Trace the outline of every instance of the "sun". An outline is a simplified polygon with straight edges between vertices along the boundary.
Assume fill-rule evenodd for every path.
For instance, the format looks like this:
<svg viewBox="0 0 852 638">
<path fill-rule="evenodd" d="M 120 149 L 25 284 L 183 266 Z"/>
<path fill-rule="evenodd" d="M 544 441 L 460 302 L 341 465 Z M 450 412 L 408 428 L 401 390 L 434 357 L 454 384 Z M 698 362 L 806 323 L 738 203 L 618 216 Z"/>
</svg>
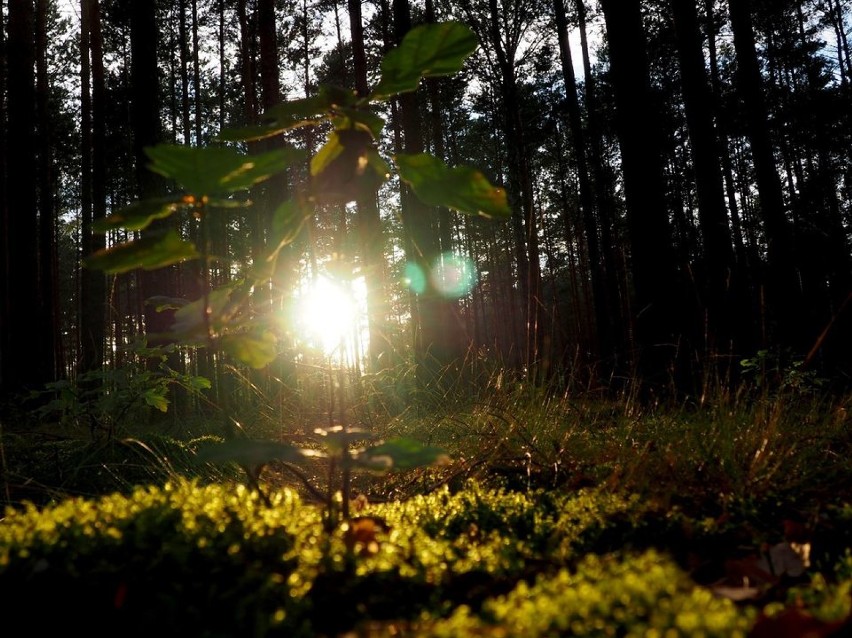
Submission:
<svg viewBox="0 0 852 638">
<path fill-rule="evenodd" d="M 339 361 L 343 361 L 362 351 L 364 347 L 365 331 L 363 327 L 366 313 L 366 296 L 363 279 L 356 279 L 352 281 L 336 282 L 324 276 L 319 276 L 308 281 L 295 298 L 294 317 L 295 327 L 298 337 L 310 346 L 320 349 L 325 355 Z"/>
</svg>

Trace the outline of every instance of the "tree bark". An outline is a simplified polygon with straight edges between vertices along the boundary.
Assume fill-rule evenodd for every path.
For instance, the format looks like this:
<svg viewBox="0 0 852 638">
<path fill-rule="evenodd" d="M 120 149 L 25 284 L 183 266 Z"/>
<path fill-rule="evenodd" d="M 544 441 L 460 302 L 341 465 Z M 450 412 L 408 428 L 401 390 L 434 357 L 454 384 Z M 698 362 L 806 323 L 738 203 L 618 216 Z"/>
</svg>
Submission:
<svg viewBox="0 0 852 638">
<path fill-rule="evenodd" d="M 662 134 L 650 88 L 649 69 L 639 0 L 602 0 L 610 59 L 610 69 L 615 96 L 616 126 L 621 150 L 623 182 L 626 203 L 633 291 L 633 317 L 636 354 L 634 360 L 637 374 L 644 390 L 659 390 L 672 380 L 670 376 L 676 363 L 676 354 L 681 346 L 682 308 L 680 304 L 678 274 L 664 193 L 663 165 L 659 144 Z M 677 374 L 685 374 L 686 370 L 677 370 Z"/>
<path fill-rule="evenodd" d="M 569 44 L 567 19 L 563 0 L 553 0 L 555 18 L 560 54 L 562 74 L 566 92 L 566 107 L 573 145 L 573 154 L 577 167 L 580 201 L 583 224 L 583 235 L 587 248 L 591 285 L 594 322 L 596 329 L 596 340 L 591 353 L 593 360 L 599 359 L 601 355 L 610 356 L 614 345 L 613 329 L 606 291 L 605 273 L 601 253 L 598 227 L 594 207 L 594 197 L 587 157 L 588 152 L 585 128 L 583 124 L 575 75 L 573 58 Z M 566 219 L 565 227 L 567 232 L 572 228 Z M 566 241 L 571 242 L 572 237 L 567 236 Z"/>
<path fill-rule="evenodd" d="M 792 231 L 787 217 L 768 124 L 768 113 L 763 92 L 763 83 L 755 46 L 750 0 L 729 0 L 730 21 L 733 32 L 737 66 L 737 90 L 742 100 L 754 166 L 756 183 L 760 198 L 760 212 L 766 239 L 767 269 L 764 279 L 769 319 L 768 333 L 776 337 L 771 339 L 774 345 L 791 347 L 797 351 L 810 347 L 801 341 L 805 335 L 802 323 L 802 293 L 799 281 Z"/>
<path fill-rule="evenodd" d="M 378 192 L 368 194 L 357 199 L 357 230 L 367 293 L 368 332 L 369 336 L 368 367 L 374 371 L 390 363 L 388 359 L 393 347 L 388 339 L 386 321 L 386 283 L 384 241 L 378 204 Z M 369 95 L 366 57 L 360 0 L 348 0 L 348 9 L 352 42 L 353 64 L 356 91 L 360 98 Z"/>
<path fill-rule="evenodd" d="M 104 217 L 106 212 L 106 149 L 105 84 L 99 0 L 83 0 L 81 8 L 81 73 L 83 118 L 82 122 L 81 155 L 83 159 L 83 177 L 81 181 L 83 217 L 81 233 L 82 241 L 82 252 L 84 257 L 104 247 L 105 235 L 92 233 L 92 223 Z M 104 364 L 104 346 L 106 319 L 106 278 L 101 271 L 85 269 L 81 275 L 80 357 L 77 369 L 82 372 L 98 369 Z"/>
<path fill-rule="evenodd" d="M 57 239 L 56 241 L 57 225 L 55 199 L 56 182 L 52 140 L 53 134 L 53 120 L 50 110 L 50 89 L 47 64 L 47 22 L 48 0 L 37 0 L 36 27 L 36 84 L 38 129 L 38 165 L 37 180 L 39 219 L 39 302 L 38 320 L 41 336 L 38 343 L 41 378 L 53 380 L 64 376 L 59 304 Z"/>
<path fill-rule="evenodd" d="M 684 103 L 696 189 L 699 223 L 703 239 L 702 248 L 704 283 L 700 291 L 706 316 L 708 334 L 707 353 L 729 352 L 734 321 L 747 323 L 749 319 L 745 309 L 733 304 L 734 298 L 729 295 L 728 285 L 734 269 L 734 256 L 726 212 L 722 176 L 720 169 L 720 153 L 713 124 L 712 99 L 705 69 L 695 0 L 672 0 L 672 5 L 678 52 Z"/>
<path fill-rule="evenodd" d="M 38 388 L 47 380 L 42 374 L 42 368 L 34 349 L 41 339 L 39 322 L 32 320 L 39 310 L 39 269 L 38 214 L 36 190 L 36 147 L 35 44 L 34 40 L 35 16 L 33 0 L 10 0 L 8 6 L 8 82 L 7 86 L 8 106 L 8 157 L 13 161 L 7 161 L 7 228 L 8 232 L 7 301 L 6 346 L 3 353 L 3 388 L 12 393 Z"/>
<path fill-rule="evenodd" d="M 401 203 L 403 224 L 406 236 L 406 256 L 408 262 L 417 266 L 426 279 L 424 290 L 412 296 L 412 324 L 414 332 L 414 347 L 419 377 L 422 383 L 430 383 L 438 379 L 442 369 L 458 357 L 457 337 L 449 321 L 448 303 L 431 282 L 431 275 L 440 251 L 438 239 L 433 223 L 435 211 L 421 202 L 406 185 L 401 185 Z M 416 93 L 410 92 L 399 95 L 399 110 L 405 153 L 414 154 L 423 152 L 423 137 Z M 407 0 L 394 0 L 393 7 L 395 40 L 399 42 L 411 28 L 410 9 Z"/>
</svg>

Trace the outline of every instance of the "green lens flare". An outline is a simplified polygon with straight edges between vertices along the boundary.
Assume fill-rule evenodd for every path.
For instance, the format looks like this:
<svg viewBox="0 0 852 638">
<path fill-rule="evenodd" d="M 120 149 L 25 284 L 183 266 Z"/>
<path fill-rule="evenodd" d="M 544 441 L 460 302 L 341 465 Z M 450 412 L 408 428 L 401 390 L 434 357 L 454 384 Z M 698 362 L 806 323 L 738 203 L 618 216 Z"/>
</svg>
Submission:
<svg viewBox="0 0 852 638">
<path fill-rule="evenodd" d="M 403 275 L 405 284 L 416 294 L 421 294 L 426 291 L 427 281 L 426 275 L 421 267 L 415 263 L 411 262 L 406 264 Z"/>
<path fill-rule="evenodd" d="M 431 282 L 435 289 L 442 295 L 449 298 L 458 298 L 468 294 L 476 283 L 476 273 L 473 263 L 467 258 L 450 253 L 444 253 L 436 260 L 431 273 Z"/>
</svg>

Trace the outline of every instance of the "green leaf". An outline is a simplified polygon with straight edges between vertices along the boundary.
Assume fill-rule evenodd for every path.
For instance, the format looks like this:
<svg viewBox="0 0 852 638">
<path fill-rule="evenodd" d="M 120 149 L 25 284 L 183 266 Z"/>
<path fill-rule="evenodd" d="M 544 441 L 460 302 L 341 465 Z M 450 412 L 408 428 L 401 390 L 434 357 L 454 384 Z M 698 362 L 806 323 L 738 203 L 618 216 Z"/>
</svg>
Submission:
<svg viewBox="0 0 852 638">
<path fill-rule="evenodd" d="M 408 470 L 425 466 L 445 463 L 449 460 L 445 452 L 440 448 L 424 445 L 417 441 L 409 438 L 400 438 L 387 441 L 379 445 L 369 448 L 357 456 L 356 461 L 358 465 L 375 470 Z"/>
<path fill-rule="evenodd" d="M 254 141 L 268 138 L 282 133 L 285 129 L 276 124 L 270 124 L 266 125 L 260 125 L 240 127 L 235 127 L 224 129 L 216 136 L 215 140 L 226 142 L 249 141 Z"/>
<path fill-rule="evenodd" d="M 336 129 L 354 129 L 369 132 L 374 139 L 378 139 L 380 137 L 386 121 L 381 117 L 367 110 L 354 108 L 344 108 L 339 111 L 340 115 L 334 119 Z"/>
<path fill-rule="evenodd" d="M 303 151 L 292 148 L 280 149 L 255 155 L 245 155 L 231 148 L 219 147 L 194 147 L 164 144 L 144 149 L 152 161 L 149 166 L 151 170 L 176 181 L 189 193 L 199 198 L 208 197 L 246 189 L 304 159 Z"/>
<path fill-rule="evenodd" d="M 168 410 L 169 401 L 165 396 L 165 389 L 156 389 L 152 388 L 147 390 L 143 393 L 142 397 L 147 405 L 155 408 L 162 412 L 167 412 Z"/>
<path fill-rule="evenodd" d="M 493 186 L 482 173 L 473 168 L 465 166 L 449 168 L 439 159 L 429 154 L 424 153 L 415 155 L 400 154 L 395 157 L 401 178 L 410 184 L 418 198 L 426 204 L 451 208 L 463 213 L 488 217 L 508 217 L 512 214 L 507 201 L 505 189 Z"/>
<path fill-rule="evenodd" d="M 182 202 L 181 198 L 168 197 L 170 198 L 154 198 L 135 202 L 121 209 L 102 219 L 95 221 L 93 225 L 94 232 L 104 233 L 117 228 L 122 228 L 133 231 L 143 230 L 156 220 L 167 218 L 177 211 Z"/>
<path fill-rule="evenodd" d="M 368 441 L 376 439 L 376 435 L 359 428 L 350 428 L 346 429 L 341 426 L 334 426 L 327 429 L 319 428 L 315 429 L 315 433 L 323 438 L 324 442 L 330 451 L 337 452 L 341 451 L 345 447 L 349 447 L 354 444 L 360 442 Z"/>
<path fill-rule="evenodd" d="M 145 304 L 150 306 L 154 306 L 156 312 L 162 312 L 165 310 L 177 310 L 187 305 L 191 302 L 184 298 L 172 297 L 159 295 L 155 295 L 146 299 Z"/>
<path fill-rule="evenodd" d="M 329 136 L 327 141 L 313 157 L 310 163 L 310 172 L 313 177 L 323 172 L 337 158 L 344 152 L 344 146 L 341 142 L 341 138 L 338 131 L 333 131 Z"/>
<path fill-rule="evenodd" d="M 216 138 L 222 141 L 247 141 L 263 139 L 300 127 L 315 126 L 337 111 L 353 107 L 359 102 L 356 94 L 352 90 L 323 85 L 317 95 L 281 103 L 268 109 L 261 118 L 266 122 L 260 125 L 225 129 Z"/>
<path fill-rule="evenodd" d="M 197 457 L 199 461 L 220 464 L 233 462 L 246 466 L 264 465 L 276 460 L 291 462 L 300 460 L 302 456 L 298 448 L 279 442 L 262 440 L 240 439 L 235 439 L 217 443 L 209 443 L 198 450 Z"/>
<path fill-rule="evenodd" d="M 220 340 L 220 344 L 223 350 L 242 363 L 256 369 L 262 368 L 272 362 L 277 355 L 277 343 L 274 335 L 270 332 L 255 332 L 242 334 L 224 335 Z"/>
<path fill-rule="evenodd" d="M 175 230 L 171 230 L 164 234 L 145 237 L 134 241 L 113 246 L 109 248 L 100 250 L 84 260 L 84 266 L 96 270 L 102 270 L 109 274 L 119 274 L 139 268 L 151 270 L 199 257 L 199 253 L 192 242 L 182 240 Z"/>
<path fill-rule="evenodd" d="M 397 94 L 416 90 L 423 77 L 447 75 L 460 71 L 466 58 L 477 49 L 478 42 L 474 33 L 466 26 L 460 23 L 451 21 L 442 23 L 421 25 L 408 32 L 399 46 L 386 53 L 381 65 L 381 80 L 371 95 L 371 100 L 383 100 Z"/>
<path fill-rule="evenodd" d="M 199 391 L 212 388 L 212 384 L 211 380 L 203 376 L 190 376 L 187 380 L 189 387 L 194 390 Z"/>
<path fill-rule="evenodd" d="M 263 119 L 288 129 L 318 123 L 318 120 L 324 119 L 331 113 L 343 108 L 354 107 L 358 102 L 357 96 L 353 90 L 323 84 L 316 95 L 282 103 L 268 109 L 263 115 Z"/>
<path fill-rule="evenodd" d="M 339 129 L 332 132 L 327 142 L 311 160 L 311 196 L 314 201 L 322 203 L 345 203 L 356 200 L 377 188 L 388 178 L 388 167 L 376 150 L 371 133 L 361 128 L 354 129 Z"/>
</svg>

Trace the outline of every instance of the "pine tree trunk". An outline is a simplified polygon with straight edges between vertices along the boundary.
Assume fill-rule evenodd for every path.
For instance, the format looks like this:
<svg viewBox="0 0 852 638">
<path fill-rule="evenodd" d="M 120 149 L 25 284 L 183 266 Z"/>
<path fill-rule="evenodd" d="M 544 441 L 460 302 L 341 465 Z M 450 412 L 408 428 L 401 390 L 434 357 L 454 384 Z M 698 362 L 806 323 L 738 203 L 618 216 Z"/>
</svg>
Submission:
<svg viewBox="0 0 852 638">
<path fill-rule="evenodd" d="M 33 0 L 8 0 L 8 85 L 7 204 L 8 208 L 7 227 L 9 241 L 7 256 L 7 321 L 5 333 L 7 338 L 2 356 L 4 391 L 15 392 L 39 388 L 45 381 L 35 348 L 41 338 L 39 322 L 34 320 L 39 308 L 38 214 L 36 192 L 36 147 L 35 45 L 34 40 L 35 15 Z"/>
<path fill-rule="evenodd" d="M 106 149 L 105 84 L 99 0 L 83 0 L 81 10 L 81 77 L 83 96 L 83 131 L 81 152 L 84 159 L 83 179 L 81 185 L 83 193 L 83 220 L 82 239 L 83 255 L 87 256 L 105 246 L 105 235 L 92 232 L 91 226 L 93 222 L 103 218 L 106 212 Z M 78 369 L 84 371 L 99 369 L 104 364 L 104 349 L 106 310 L 106 282 L 104 274 L 100 271 L 84 269 L 81 275 L 80 359 Z"/>
<path fill-rule="evenodd" d="M 802 323 L 802 293 L 798 277 L 792 231 L 786 216 L 781 184 L 776 165 L 767 119 L 767 110 L 763 93 L 763 81 L 756 52 L 750 0 L 728 0 L 737 62 L 737 88 L 744 105 L 747 129 L 754 165 L 756 185 L 760 196 L 760 213 L 766 238 L 767 270 L 764 281 L 770 324 L 766 329 L 774 346 L 790 346 L 798 351 L 808 347 L 802 340 L 805 335 Z"/>
<path fill-rule="evenodd" d="M 699 223 L 702 235 L 702 266 L 697 272 L 704 277 L 703 289 L 699 290 L 706 316 L 708 336 L 705 352 L 717 355 L 719 350 L 729 352 L 734 322 L 748 322 L 749 318 L 743 308 L 734 305 L 727 286 L 734 267 L 733 249 L 728 225 L 720 163 L 720 153 L 713 125 L 712 100 L 705 70 L 695 0 L 672 0 L 672 5 L 678 52 L 685 112 L 690 142 L 697 198 Z"/>
<path fill-rule="evenodd" d="M 605 274 L 601 253 L 598 227 L 594 207 L 594 195 L 587 158 L 587 145 L 585 128 L 583 124 L 575 75 L 573 58 L 569 44 L 567 19 L 563 0 L 553 0 L 555 18 L 563 78 L 566 89 L 566 102 L 573 146 L 573 153 L 577 168 L 584 237 L 587 249 L 591 284 L 593 314 L 595 319 L 595 345 L 590 348 L 593 360 L 611 356 L 614 343 L 613 328 L 606 289 Z M 573 238 L 567 236 L 569 246 Z M 566 220 L 566 230 L 571 227 Z"/>
<path fill-rule="evenodd" d="M 679 283 L 664 193 L 663 166 L 659 144 L 662 135 L 650 87 L 648 62 L 639 0 L 602 0 L 601 5 L 604 12 L 610 58 L 610 72 L 615 95 L 616 127 L 621 150 L 623 181 L 627 212 L 633 294 L 633 318 L 636 353 L 635 368 L 644 389 L 661 389 L 672 380 L 670 376 L 680 347 L 683 308 L 679 301 Z M 686 374 L 685 370 L 675 370 L 680 374 Z"/>
<path fill-rule="evenodd" d="M 40 329 L 39 349 L 40 375 L 42 379 L 53 380 L 64 376 L 59 304 L 56 206 L 54 202 L 56 186 L 52 144 L 53 126 L 50 108 L 50 90 L 47 63 L 47 20 L 48 0 L 37 0 L 36 27 L 36 83 L 38 130 L 38 165 L 37 180 L 39 219 L 39 297 L 38 322 Z"/>
<path fill-rule="evenodd" d="M 442 368 L 458 357 L 457 337 L 449 322 L 448 303 L 432 283 L 430 274 L 435 265 L 440 251 L 438 237 L 433 223 L 435 210 L 421 202 L 406 185 L 401 185 L 401 203 L 403 224 L 406 236 L 406 256 L 409 263 L 416 264 L 426 279 L 425 289 L 412 295 L 412 324 L 414 331 L 414 348 L 420 382 L 426 384 L 437 380 Z M 399 113 L 405 153 L 416 154 L 423 151 L 423 137 L 416 93 L 404 93 L 399 98 Z M 407 0 L 394 0 L 393 5 L 395 39 L 398 43 L 411 28 L 410 11 Z"/>
<path fill-rule="evenodd" d="M 388 357 L 393 348 L 388 340 L 386 328 L 386 281 L 384 247 L 384 240 L 378 203 L 378 193 L 374 192 L 360 197 L 357 201 L 357 230 L 367 292 L 367 308 L 369 341 L 368 368 L 375 371 L 380 368 L 382 364 L 389 365 Z M 353 64 L 356 91 L 361 98 L 369 94 L 367 66 L 360 0 L 348 0 L 348 9 L 352 42 Z"/>
</svg>

